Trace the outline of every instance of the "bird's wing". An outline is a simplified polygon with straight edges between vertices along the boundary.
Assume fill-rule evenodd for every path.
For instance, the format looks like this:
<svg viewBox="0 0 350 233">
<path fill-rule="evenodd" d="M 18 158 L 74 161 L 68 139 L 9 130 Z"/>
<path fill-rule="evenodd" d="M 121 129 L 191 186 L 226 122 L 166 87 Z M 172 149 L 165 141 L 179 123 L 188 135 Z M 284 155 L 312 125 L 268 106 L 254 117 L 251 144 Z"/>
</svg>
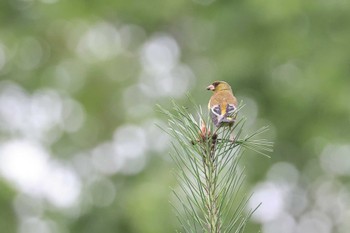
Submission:
<svg viewBox="0 0 350 233">
<path fill-rule="evenodd" d="M 236 110 L 236 106 L 233 104 L 227 104 L 226 110 L 226 114 L 229 115 L 230 115 L 234 114 Z"/>
<path fill-rule="evenodd" d="M 221 112 L 221 108 L 220 105 L 213 105 L 215 106 L 211 106 L 210 110 L 210 114 L 213 122 L 215 126 L 219 127 L 219 123 L 222 118 Z"/>
</svg>

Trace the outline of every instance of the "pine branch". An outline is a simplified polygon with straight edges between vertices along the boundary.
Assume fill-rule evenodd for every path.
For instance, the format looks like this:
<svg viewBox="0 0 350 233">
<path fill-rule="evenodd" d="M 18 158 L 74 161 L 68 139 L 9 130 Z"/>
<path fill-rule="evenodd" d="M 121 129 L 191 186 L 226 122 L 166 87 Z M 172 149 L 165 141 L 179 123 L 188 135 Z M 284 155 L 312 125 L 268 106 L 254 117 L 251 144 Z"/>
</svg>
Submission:
<svg viewBox="0 0 350 233">
<path fill-rule="evenodd" d="M 182 227 L 183 232 L 201 232 L 212 233 L 233 232 L 242 233 L 251 215 L 255 210 L 251 211 L 249 214 L 245 214 L 247 203 L 250 197 L 246 195 L 240 196 L 244 178 L 245 170 L 239 168 L 239 162 L 243 149 L 249 149 L 266 156 L 268 152 L 272 151 L 272 143 L 262 139 L 254 139 L 266 131 L 269 127 L 264 127 L 257 131 L 249 135 L 242 137 L 245 118 L 239 119 L 233 127 L 224 127 L 214 128 L 209 120 L 209 114 L 204 115 L 201 107 L 194 104 L 194 101 L 189 97 L 196 110 L 197 119 L 185 108 L 173 102 L 173 110 L 171 112 L 159 106 L 160 112 L 166 115 L 168 122 L 168 127 L 163 130 L 173 138 L 172 145 L 174 153 L 171 154 L 172 158 L 175 163 L 178 170 L 176 174 L 179 185 L 179 189 L 173 189 L 174 195 L 178 203 L 172 203 L 177 213 L 177 217 Z M 235 140 L 230 139 L 231 134 L 235 134 Z M 242 105 L 237 109 L 242 109 Z"/>
</svg>

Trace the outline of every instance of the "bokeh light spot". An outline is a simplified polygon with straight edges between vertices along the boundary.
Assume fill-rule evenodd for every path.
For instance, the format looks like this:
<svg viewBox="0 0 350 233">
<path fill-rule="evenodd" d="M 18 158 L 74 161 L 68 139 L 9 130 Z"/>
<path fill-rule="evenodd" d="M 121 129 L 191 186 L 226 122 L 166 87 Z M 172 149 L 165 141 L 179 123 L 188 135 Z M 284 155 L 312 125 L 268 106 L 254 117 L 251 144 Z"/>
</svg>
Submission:
<svg viewBox="0 0 350 233">
<path fill-rule="evenodd" d="M 151 69 L 157 72 L 163 72 L 168 71 L 175 67 L 178 62 L 179 56 L 179 49 L 177 44 L 174 39 L 168 36 L 163 35 L 157 36 L 149 41 L 145 43 L 143 50 L 142 48 L 141 56 L 143 64 L 146 69 Z"/>
<path fill-rule="evenodd" d="M 252 209 L 256 208 L 261 202 L 262 204 L 256 211 L 252 217 L 254 220 L 262 223 L 276 219 L 281 213 L 284 207 L 284 190 L 279 186 L 275 184 L 270 182 L 265 182 L 267 183 L 260 184 L 256 186 L 253 192 L 254 194 L 249 201 L 249 207 Z"/>
<path fill-rule="evenodd" d="M 330 145 L 325 148 L 321 154 L 320 159 L 321 166 L 324 170 L 324 171 L 334 175 L 344 175 L 349 176 L 350 174 L 350 145 L 341 145 L 343 146 L 335 145 Z"/>
<path fill-rule="evenodd" d="M 135 174 L 141 171 L 145 167 L 146 158 L 144 153 L 148 149 L 147 145 L 146 134 L 142 128 L 134 125 L 125 125 L 118 128 L 115 132 L 113 140 L 113 147 L 115 154 L 115 161 L 120 167 L 120 172 L 127 174 Z"/>
<path fill-rule="evenodd" d="M 22 139 L 23 140 L 14 140 L 1 144 L 0 149 L 0 173 L 18 189 L 34 197 L 47 199 L 49 202 L 57 207 L 64 208 L 71 206 L 77 201 L 80 193 L 80 181 L 76 174 L 69 168 L 49 159 L 49 155 L 41 145 L 34 142 Z"/>
<path fill-rule="evenodd" d="M 299 176 L 299 172 L 294 165 L 291 164 L 286 162 L 280 162 L 275 164 L 268 170 L 267 176 L 268 180 L 283 184 L 283 183 L 287 183 L 291 186 L 297 184 Z"/>
<path fill-rule="evenodd" d="M 117 55 L 121 52 L 121 40 L 120 35 L 118 31 L 112 24 L 105 22 L 101 22 L 91 27 L 90 27 L 86 33 L 82 35 L 78 44 L 76 48 L 77 53 L 81 59 L 89 62 L 93 62 L 97 60 L 103 60 L 110 59 Z"/>
<path fill-rule="evenodd" d="M 35 143 L 29 141 L 23 140 L 16 140 L 1 144 L 0 151 L 0 171 L 4 177 L 10 181 L 21 190 L 30 194 L 39 194 L 41 191 L 41 187 L 43 178 L 47 176 L 48 160 L 48 155 L 44 149 L 39 145 Z"/>
</svg>

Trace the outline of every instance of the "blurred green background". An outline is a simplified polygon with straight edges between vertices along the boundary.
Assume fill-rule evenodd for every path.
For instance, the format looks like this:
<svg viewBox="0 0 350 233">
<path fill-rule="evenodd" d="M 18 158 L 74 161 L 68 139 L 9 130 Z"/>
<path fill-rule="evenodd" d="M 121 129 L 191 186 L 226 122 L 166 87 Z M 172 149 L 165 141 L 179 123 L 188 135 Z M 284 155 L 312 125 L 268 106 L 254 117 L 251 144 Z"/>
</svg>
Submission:
<svg viewBox="0 0 350 233">
<path fill-rule="evenodd" d="M 259 0 L 234 1 L 216 0 L 90 1 L 76 0 L 1 0 L 0 8 L 0 230 L 7 233 L 87 233 L 91 232 L 118 233 L 156 233 L 173 232 L 179 226 L 169 202 L 171 195 L 169 186 L 177 186 L 171 171 L 173 165 L 169 157 L 169 138 L 154 125 L 166 121 L 156 112 L 155 103 L 170 109 L 170 100 L 174 99 L 184 105 L 190 105 L 185 95 L 188 91 L 205 110 L 210 94 L 204 88 L 214 80 L 224 80 L 230 83 L 236 96 L 246 104 L 244 112 L 248 119 L 247 128 L 253 130 L 263 125 L 271 125 L 271 130 L 264 137 L 276 143 L 271 160 L 250 152 L 245 154 L 242 166 L 247 167 L 246 185 L 249 192 L 254 192 L 249 207 L 263 203 L 252 219 L 246 232 L 279 233 L 349 233 L 350 226 L 350 2 L 345 0 L 326 1 L 276 0 L 265 1 Z"/>
</svg>

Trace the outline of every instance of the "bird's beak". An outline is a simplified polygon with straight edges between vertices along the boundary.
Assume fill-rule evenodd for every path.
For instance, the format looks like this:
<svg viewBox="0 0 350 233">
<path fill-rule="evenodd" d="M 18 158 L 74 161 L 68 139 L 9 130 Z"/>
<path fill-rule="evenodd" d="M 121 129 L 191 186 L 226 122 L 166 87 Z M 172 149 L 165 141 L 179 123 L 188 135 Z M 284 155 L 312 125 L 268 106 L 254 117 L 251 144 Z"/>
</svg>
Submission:
<svg viewBox="0 0 350 233">
<path fill-rule="evenodd" d="M 205 89 L 213 91 L 215 89 L 214 85 L 210 85 Z"/>
</svg>

